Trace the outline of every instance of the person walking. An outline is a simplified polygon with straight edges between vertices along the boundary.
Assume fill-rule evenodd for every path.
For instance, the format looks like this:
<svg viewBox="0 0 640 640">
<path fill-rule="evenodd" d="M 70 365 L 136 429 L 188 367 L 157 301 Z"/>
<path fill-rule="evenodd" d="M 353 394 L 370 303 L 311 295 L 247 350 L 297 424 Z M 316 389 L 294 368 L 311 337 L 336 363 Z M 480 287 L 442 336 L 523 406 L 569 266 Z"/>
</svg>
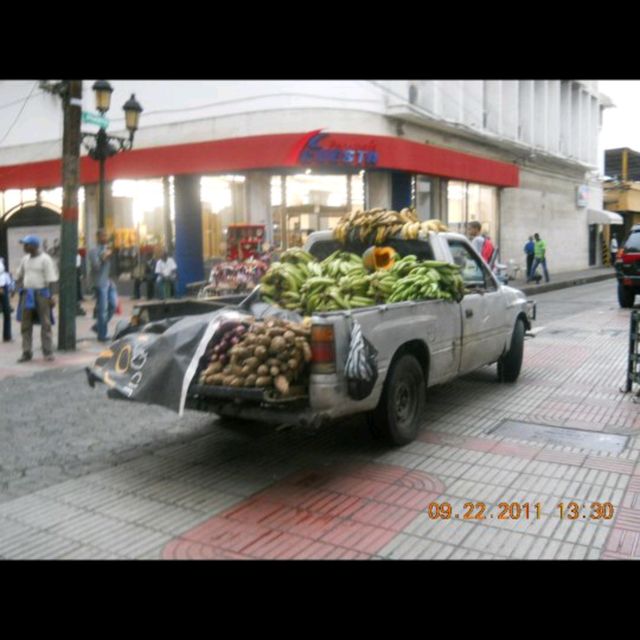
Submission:
<svg viewBox="0 0 640 640">
<path fill-rule="evenodd" d="M 24 247 L 25 255 L 22 259 L 16 274 L 16 280 L 19 286 L 20 299 L 18 307 L 17 318 L 21 323 L 22 345 L 22 355 L 18 363 L 30 361 L 33 355 L 32 344 L 33 325 L 39 322 L 41 326 L 41 338 L 42 348 L 45 360 L 50 361 L 54 360 L 52 334 L 52 312 L 55 302 L 50 289 L 50 284 L 59 280 L 54 261 L 47 253 L 40 251 L 41 240 L 35 235 L 29 235 L 20 240 Z"/>
<path fill-rule="evenodd" d="M 163 251 L 160 259 L 156 262 L 155 271 L 157 277 L 156 282 L 160 299 L 164 300 L 167 296 L 167 291 L 170 298 L 175 296 L 175 285 L 177 266 L 173 258 L 169 256 L 167 251 Z"/>
<path fill-rule="evenodd" d="M 96 322 L 91 329 L 97 333 L 98 341 L 103 342 L 110 340 L 107 334 L 109 322 L 116 311 L 117 303 L 117 287 L 110 277 L 113 255 L 113 251 L 108 242 L 108 237 L 105 229 L 99 229 L 97 233 L 97 246 L 89 250 L 89 258 L 92 281 L 96 298 Z"/>
<path fill-rule="evenodd" d="M 617 254 L 619 248 L 618 241 L 615 235 L 611 235 L 610 251 L 611 257 L 610 255 L 610 260 L 612 264 L 615 264 L 615 262 Z"/>
<path fill-rule="evenodd" d="M 529 282 L 535 278 L 535 273 L 539 265 L 541 265 L 543 270 L 544 276 L 547 283 L 550 281 L 546 262 L 546 242 L 540 238 L 539 234 L 537 233 L 533 235 L 535 240 L 534 245 L 534 259 L 530 273 L 527 282 Z"/>
<path fill-rule="evenodd" d="M 524 246 L 524 251 L 526 255 L 526 267 L 527 281 L 529 281 L 529 276 L 531 273 L 531 268 L 533 264 L 534 258 L 534 253 L 535 245 L 534 240 L 532 236 L 530 236 L 527 243 Z"/>
<path fill-rule="evenodd" d="M 9 342 L 12 340 L 11 329 L 11 311 L 10 298 L 12 291 L 12 280 L 9 273 L 5 268 L 3 258 L 0 256 L 0 300 L 3 316 L 3 342 Z"/>
</svg>

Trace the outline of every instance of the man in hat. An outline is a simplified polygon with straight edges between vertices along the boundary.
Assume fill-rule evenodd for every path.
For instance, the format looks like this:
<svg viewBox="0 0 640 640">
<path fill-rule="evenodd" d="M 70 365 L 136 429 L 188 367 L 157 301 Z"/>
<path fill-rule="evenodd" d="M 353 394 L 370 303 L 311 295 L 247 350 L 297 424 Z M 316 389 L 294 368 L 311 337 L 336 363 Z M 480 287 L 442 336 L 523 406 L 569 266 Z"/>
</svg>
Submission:
<svg viewBox="0 0 640 640">
<path fill-rule="evenodd" d="M 40 251 L 41 240 L 35 235 L 29 235 L 20 240 L 23 245 L 25 253 L 16 273 L 16 280 L 19 284 L 20 290 L 20 299 L 18 308 L 17 319 L 21 321 L 22 347 L 22 355 L 18 362 L 26 362 L 32 359 L 32 343 L 33 325 L 38 321 L 41 325 L 41 341 L 45 360 L 53 361 L 52 320 L 52 308 L 55 304 L 50 288 L 51 283 L 58 281 L 58 275 L 53 259 L 46 253 Z"/>
</svg>

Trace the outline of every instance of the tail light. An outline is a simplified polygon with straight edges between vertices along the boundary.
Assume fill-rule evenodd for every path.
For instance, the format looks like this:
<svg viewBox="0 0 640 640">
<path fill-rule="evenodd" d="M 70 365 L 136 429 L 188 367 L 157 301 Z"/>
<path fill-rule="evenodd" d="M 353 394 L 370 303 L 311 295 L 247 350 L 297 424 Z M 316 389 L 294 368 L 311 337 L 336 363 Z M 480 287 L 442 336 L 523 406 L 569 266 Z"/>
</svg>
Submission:
<svg viewBox="0 0 640 640">
<path fill-rule="evenodd" d="M 623 264 L 631 264 L 640 261 L 640 253 L 625 253 L 623 252 L 621 256 L 619 251 L 617 258 L 622 260 Z"/>
<path fill-rule="evenodd" d="M 311 329 L 311 348 L 312 354 L 311 369 L 312 373 L 329 374 L 336 372 L 335 353 L 335 340 L 334 327 L 331 325 L 313 325 Z"/>
</svg>

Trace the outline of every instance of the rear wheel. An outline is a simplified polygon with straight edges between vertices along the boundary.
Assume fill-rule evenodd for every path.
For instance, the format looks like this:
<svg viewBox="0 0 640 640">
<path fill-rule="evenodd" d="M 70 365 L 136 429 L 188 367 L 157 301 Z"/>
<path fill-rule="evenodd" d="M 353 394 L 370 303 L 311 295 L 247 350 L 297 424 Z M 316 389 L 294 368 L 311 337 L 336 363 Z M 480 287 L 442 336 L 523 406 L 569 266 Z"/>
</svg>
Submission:
<svg viewBox="0 0 640 640">
<path fill-rule="evenodd" d="M 426 389 L 424 373 L 417 359 L 410 355 L 406 354 L 401 356 L 393 363 L 386 380 L 380 401 L 376 409 L 369 416 L 370 424 L 375 435 L 394 445 L 405 445 L 414 440 L 419 430 L 421 418 L 424 412 Z"/>
<path fill-rule="evenodd" d="M 619 303 L 622 308 L 632 308 L 634 304 L 635 296 L 635 290 L 629 287 L 625 287 L 622 283 L 618 283 L 618 297 Z"/>
<path fill-rule="evenodd" d="M 519 376 L 523 359 L 525 328 L 524 322 L 520 319 L 517 319 L 513 334 L 510 348 L 498 361 L 498 377 L 501 382 L 515 382 Z"/>
</svg>

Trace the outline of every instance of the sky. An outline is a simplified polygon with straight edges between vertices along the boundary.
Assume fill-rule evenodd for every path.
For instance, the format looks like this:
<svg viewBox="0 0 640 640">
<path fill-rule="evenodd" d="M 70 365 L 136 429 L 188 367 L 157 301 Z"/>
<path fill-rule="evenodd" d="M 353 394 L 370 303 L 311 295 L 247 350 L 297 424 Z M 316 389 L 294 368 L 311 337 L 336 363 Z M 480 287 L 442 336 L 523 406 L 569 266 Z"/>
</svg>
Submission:
<svg viewBox="0 0 640 640">
<path fill-rule="evenodd" d="M 640 152 L 640 80 L 598 80 L 598 91 L 608 96 L 616 106 L 604 110 L 602 127 L 599 140 L 599 160 L 601 172 L 603 170 L 604 158 L 604 149 L 627 147 Z"/>
</svg>

